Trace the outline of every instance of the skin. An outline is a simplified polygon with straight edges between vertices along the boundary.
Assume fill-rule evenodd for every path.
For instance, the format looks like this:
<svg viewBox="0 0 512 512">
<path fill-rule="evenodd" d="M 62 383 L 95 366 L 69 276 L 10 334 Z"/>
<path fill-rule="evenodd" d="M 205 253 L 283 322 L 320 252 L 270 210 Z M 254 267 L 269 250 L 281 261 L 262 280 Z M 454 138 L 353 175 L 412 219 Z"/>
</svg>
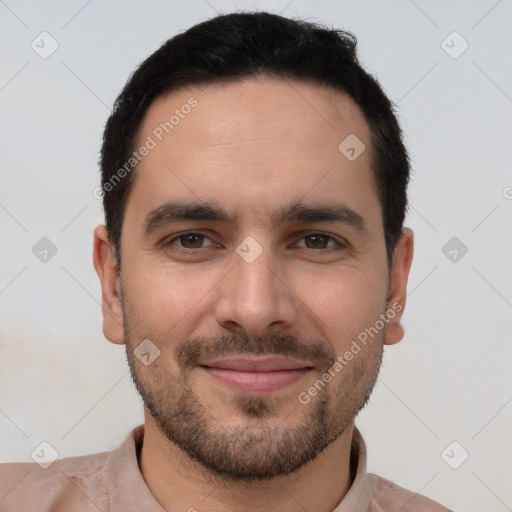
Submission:
<svg viewBox="0 0 512 512">
<path fill-rule="evenodd" d="M 236 511 L 332 511 L 340 502 L 352 484 L 349 466 L 354 417 L 366 401 L 377 377 L 384 345 L 398 343 L 404 335 L 400 320 L 405 304 L 407 283 L 413 252 L 413 232 L 406 227 L 396 248 L 391 269 L 387 265 L 382 216 L 372 171 L 370 131 L 361 111 L 347 95 L 296 81 L 259 77 L 229 84 L 191 87 L 162 96 L 153 102 L 140 129 L 139 144 L 193 95 L 199 104 L 140 162 L 125 213 L 121 242 L 122 266 L 120 275 L 104 225 L 96 228 L 94 236 L 94 264 L 101 281 L 105 337 L 113 343 L 126 345 L 131 369 L 138 388 L 145 399 L 145 436 L 139 462 L 145 481 L 158 502 L 168 510 Z M 312 370 L 284 389 L 262 394 L 235 392 L 195 366 L 180 365 L 180 355 L 193 356 L 192 344 L 198 355 L 219 354 L 223 346 L 236 353 L 242 350 L 309 355 Z M 171 199 L 215 202 L 238 218 L 233 224 L 210 221 L 181 221 L 145 235 L 143 223 L 148 213 Z M 316 222 L 275 225 L 270 220 L 271 213 L 294 201 L 319 204 L 342 204 L 361 214 L 367 227 L 364 232 L 343 223 Z M 401 308 L 377 335 L 306 405 L 296 399 L 325 373 L 330 358 L 344 354 L 359 334 L 372 325 L 394 304 Z M 203 420 L 200 457 L 223 451 L 224 474 L 208 467 L 192 454 L 190 428 L 199 426 Z M 337 148 L 349 134 L 355 134 L 367 148 L 355 161 L 349 161 Z M 146 367 L 132 353 L 148 337 L 161 352 L 157 359 Z M 254 237 L 263 252 L 249 264 L 235 250 L 246 237 Z M 324 443 L 309 463 L 300 462 L 306 444 Z M 259 465 L 260 478 L 249 478 L 264 453 L 269 466 Z M 192 240 L 174 237 L 188 230 L 206 237 Z M 279 446 L 295 447 L 283 457 L 277 451 Z M 172 439 L 173 417 L 181 439 Z M 297 468 L 285 468 L 284 460 L 295 460 Z M 297 442 L 286 445 L 286 435 L 294 434 Z M 314 238 L 317 232 L 333 238 Z M 187 425 L 185 411 L 193 412 Z M 175 238 L 170 246 L 161 243 Z M 222 346 L 221 336 L 230 343 Z"/>
</svg>

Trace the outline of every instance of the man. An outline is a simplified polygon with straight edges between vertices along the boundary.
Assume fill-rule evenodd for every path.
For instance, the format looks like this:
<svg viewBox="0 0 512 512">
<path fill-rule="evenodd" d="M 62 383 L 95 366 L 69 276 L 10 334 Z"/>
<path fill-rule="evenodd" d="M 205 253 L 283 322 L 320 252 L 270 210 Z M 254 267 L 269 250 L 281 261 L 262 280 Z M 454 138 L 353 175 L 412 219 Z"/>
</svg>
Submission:
<svg viewBox="0 0 512 512">
<path fill-rule="evenodd" d="M 77 511 L 229 511 L 447 511 L 443 506 L 366 471 L 366 446 L 353 420 L 368 400 L 379 371 L 384 346 L 399 342 L 403 336 L 400 320 L 405 304 L 407 281 L 413 253 L 413 233 L 403 227 L 410 164 L 391 105 L 378 84 L 358 64 L 353 35 L 262 12 L 219 16 L 169 40 L 140 66 L 123 90 L 106 125 L 101 156 L 102 188 L 106 225 L 95 228 L 94 265 L 101 281 L 105 338 L 125 346 L 133 380 L 145 404 L 145 419 L 114 452 L 59 460 L 44 469 L 35 464 L 6 464 L 1 471 L 0 510 Z"/>
</svg>

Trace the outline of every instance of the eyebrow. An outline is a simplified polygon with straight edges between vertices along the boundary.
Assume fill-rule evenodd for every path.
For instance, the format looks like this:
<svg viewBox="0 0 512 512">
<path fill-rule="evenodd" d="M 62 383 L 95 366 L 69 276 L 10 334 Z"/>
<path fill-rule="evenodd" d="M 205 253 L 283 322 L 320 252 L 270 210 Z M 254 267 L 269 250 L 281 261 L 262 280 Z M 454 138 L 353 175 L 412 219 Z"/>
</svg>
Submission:
<svg viewBox="0 0 512 512">
<path fill-rule="evenodd" d="M 360 232 L 368 234 L 369 230 L 366 220 L 356 211 L 344 205 L 334 204 L 306 204 L 299 202 L 294 202 L 275 211 L 270 219 L 274 226 L 289 223 L 313 223 L 324 222 L 344 224 Z M 234 224 L 237 219 L 216 203 L 181 200 L 174 200 L 165 203 L 148 213 L 143 224 L 145 234 L 149 234 L 172 223 L 183 221 L 212 221 L 227 224 Z"/>
</svg>

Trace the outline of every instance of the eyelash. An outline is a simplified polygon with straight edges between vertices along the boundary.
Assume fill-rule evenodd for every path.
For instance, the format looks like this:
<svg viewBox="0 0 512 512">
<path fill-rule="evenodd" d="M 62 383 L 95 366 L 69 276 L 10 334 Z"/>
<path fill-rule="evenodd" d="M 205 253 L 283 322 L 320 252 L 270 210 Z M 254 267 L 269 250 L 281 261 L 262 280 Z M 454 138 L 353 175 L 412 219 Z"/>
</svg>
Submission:
<svg viewBox="0 0 512 512">
<path fill-rule="evenodd" d="M 305 234 L 299 239 L 302 240 L 310 236 L 318 235 L 324 238 L 328 238 L 328 242 L 332 240 L 336 245 L 338 247 L 332 247 L 316 249 L 304 247 L 304 249 L 315 252 L 335 250 L 345 249 L 348 245 L 336 239 L 332 236 L 325 233 L 313 231 Z M 175 241 L 179 239 L 188 235 L 195 235 L 201 237 L 205 239 L 210 239 L 207 235 L 197 232 L 191 231 L 178 234 L 170 239 L 164 240 L 161 244 L 163 248 L 166 248 L 173 245 Z M 184 248 L 176 248 L 177 252 L 188 253 L 196 252 L 201 249 L 206 249 L 203 247 L 194 249 Z"/>
</svg>

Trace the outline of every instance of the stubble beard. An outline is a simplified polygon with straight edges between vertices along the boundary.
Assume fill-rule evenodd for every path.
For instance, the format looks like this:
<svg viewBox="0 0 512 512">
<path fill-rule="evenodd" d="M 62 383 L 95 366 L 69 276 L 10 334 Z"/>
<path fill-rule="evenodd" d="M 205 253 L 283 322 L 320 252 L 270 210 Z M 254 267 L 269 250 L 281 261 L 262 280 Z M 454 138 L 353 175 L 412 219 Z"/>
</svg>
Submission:
<svg viewBox="0 0 512 512">
<path fill-rule="evenodd" d="M 164 357 L 145 368 L 132 353 L 139 342 L 146 337 L 137 335 L 133 326 L 142 324 L 133 322 L 124 304 L 123 310 L 127 355 L 133 381 L 146 407 L 162 435 L 217 481 L 245 483 L 261 482 L 294 473 L 316 458 L 345 431 L 368 401 L 377 379 L 381 364 L 383 331 L 372 340 L 372 346 L 368 346 L 326 384 L 308 404 L 302 404 L 294 397 L 296 403 L 292 413 L 280 419 L 282 403 L 278 397 L 237 395 L 232 403 L 240 420 L 233 425 L 224 424 L 208 410 L 208 404 L 202 403 L 198 394 L 188 382 L 186 371 L 175 378 L 163 365 Z M 207 341 L 197 340 L 182 344 L 181 362 L 192 363 L 205 351 L 204 347 L 216 354 L 237 353 L 297 355 L 307 345 L 291 337 L 278 335 L 252 340 L 242 335 L 233 334 Z M 334 361 L 334 355 L 324 352 L 324 371 L 328 369 L 327 360 Z M 305 383 L 305 390 L 323 376 L 323 370 L 312 380 Z M 152 341 L 161 348 L 167 344 L 156 337 Z M 317 344 L 320 351 L 325 344 Z"/>
</svg>

